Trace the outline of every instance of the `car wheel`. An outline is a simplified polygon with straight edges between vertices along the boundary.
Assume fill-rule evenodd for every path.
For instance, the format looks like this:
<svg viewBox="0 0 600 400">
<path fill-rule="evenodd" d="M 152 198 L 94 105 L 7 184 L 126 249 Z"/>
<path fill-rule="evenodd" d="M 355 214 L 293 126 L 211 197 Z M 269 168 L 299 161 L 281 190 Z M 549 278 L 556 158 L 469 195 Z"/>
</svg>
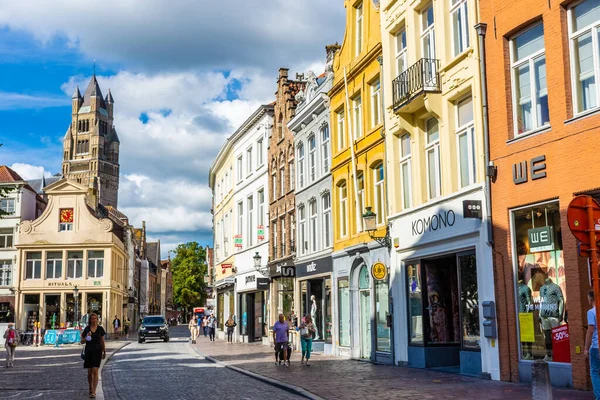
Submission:
<svg viewBox="0 0 600 400">
<path fill-rule="evenodd" d="M 164 342 L 169 342 L 169 337 L 168 336 L 164 338 Z"/>
<path fill-rule="evenodd" d="M 143 340 L 141 338 L 138 338 L 138 343 L 141 343 L 139 344 L 143 343 Z"/>
</svg>

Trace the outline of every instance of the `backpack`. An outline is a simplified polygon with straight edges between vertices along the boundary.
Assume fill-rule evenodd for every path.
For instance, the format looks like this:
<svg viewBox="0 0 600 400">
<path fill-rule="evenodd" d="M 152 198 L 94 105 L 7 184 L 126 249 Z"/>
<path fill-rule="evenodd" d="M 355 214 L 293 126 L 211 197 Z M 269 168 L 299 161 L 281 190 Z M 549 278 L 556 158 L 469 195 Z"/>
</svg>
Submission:
<svg viewBox="0 0 600 400">
<path fill-rule="evenodd" d="M 14 347 L 16 347 L 18 343 L 18 342 L 15 330 L 14 329 L 10 329 L 8 332 L 8 337 L 7 335 L 8 340 L 7 341 L 9 346 Z"/>
</svg>

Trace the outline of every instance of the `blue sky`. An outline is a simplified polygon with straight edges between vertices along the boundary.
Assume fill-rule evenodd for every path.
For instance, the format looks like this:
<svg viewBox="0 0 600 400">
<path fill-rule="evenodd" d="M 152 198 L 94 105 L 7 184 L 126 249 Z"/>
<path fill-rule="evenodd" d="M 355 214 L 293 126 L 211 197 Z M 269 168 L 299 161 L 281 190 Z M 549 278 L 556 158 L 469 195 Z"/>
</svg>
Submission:
<svg viewBox="0 0 600 400">
<path fill-rule="evenodd" d="M 163 256 L 179 243 L 193 240 L 205 245 L 212 244 L 211 193 L 207 185 L 209 167 L 224 140 L 261 104 L 273 101 L 278 67 L 288 67 L 292 71 L 305 72 L 310 69 L 320 74 L 325 60 L 325 45 L 343 40 L 345 10 L 341 1 L 231 0 L 227 2 L 200 4 L 193 0 L 181 0 L 175 3 L 156 0 L 106 1 L 100 6 L 94 2 L 29 0 L 25 2 L 0 0 L 0 144 L 0 163 L 12 166 L 28 180 L 59 172 L 61 167 L 62 140 L 70 121 L 70 98 L 77 84 L 84 91 L 95 68 L 103 94 L 110 88 L 115 99 L 115 126 L 121 140 L 121 169 L 119 207 L 136 227 L 145 219 L 151 240 L 161 239 Z"/>
</svg>

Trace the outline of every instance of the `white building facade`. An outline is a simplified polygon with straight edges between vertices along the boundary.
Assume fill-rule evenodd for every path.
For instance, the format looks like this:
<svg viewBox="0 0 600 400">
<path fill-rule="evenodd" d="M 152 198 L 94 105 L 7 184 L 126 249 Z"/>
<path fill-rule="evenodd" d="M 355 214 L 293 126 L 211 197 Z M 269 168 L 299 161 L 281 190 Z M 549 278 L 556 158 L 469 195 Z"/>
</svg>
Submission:
<svg viewBox="0 0 600 400">
<path fill-rule="evenodd" d="M 333 334 L 332 261 L 333 237 L 331 195 L 332 181 L 330 168 L 331 164 L 330 116 L 328 92 L 331 88 L 334 75 L 330 72 L 317 77 L 311 70 L 308 74 L 306 89 L 296 96 L 298 103 L 295 116 L 288 124 L 288 128 L 293 132 L 296 166 L 295 189 L 297 222 L 296 227 L 297 248 L 295 261 L 297 282 L 294 295 L 294 307 L 299 317 L 310 315 L 316 328 L 313 349 L 331 355 Z"/>
</svg>

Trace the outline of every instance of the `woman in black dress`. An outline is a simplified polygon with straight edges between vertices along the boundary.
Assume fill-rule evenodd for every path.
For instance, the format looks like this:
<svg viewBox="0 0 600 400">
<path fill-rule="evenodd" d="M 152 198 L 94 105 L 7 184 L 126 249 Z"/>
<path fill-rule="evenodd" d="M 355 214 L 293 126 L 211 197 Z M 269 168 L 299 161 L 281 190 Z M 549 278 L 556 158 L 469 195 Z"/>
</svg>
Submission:
<svg viewBox="0 0 600 400">
<path fill-rule="evenodd" d="M 81 338 L 81 344 L 85 343 L 85 351 L 84 368 L 88 370 L 89 395 L 91 399 L 96 397 L 95 393 L 98 382 L 98 372 L 102 359 L 104 359 L 106 355 L 104 338 L 105 332 L 103 328 L 98 323 L 98 314 L 92 313 L 89 318 L 89 324 L 82 333 Z"/>
</svg>

